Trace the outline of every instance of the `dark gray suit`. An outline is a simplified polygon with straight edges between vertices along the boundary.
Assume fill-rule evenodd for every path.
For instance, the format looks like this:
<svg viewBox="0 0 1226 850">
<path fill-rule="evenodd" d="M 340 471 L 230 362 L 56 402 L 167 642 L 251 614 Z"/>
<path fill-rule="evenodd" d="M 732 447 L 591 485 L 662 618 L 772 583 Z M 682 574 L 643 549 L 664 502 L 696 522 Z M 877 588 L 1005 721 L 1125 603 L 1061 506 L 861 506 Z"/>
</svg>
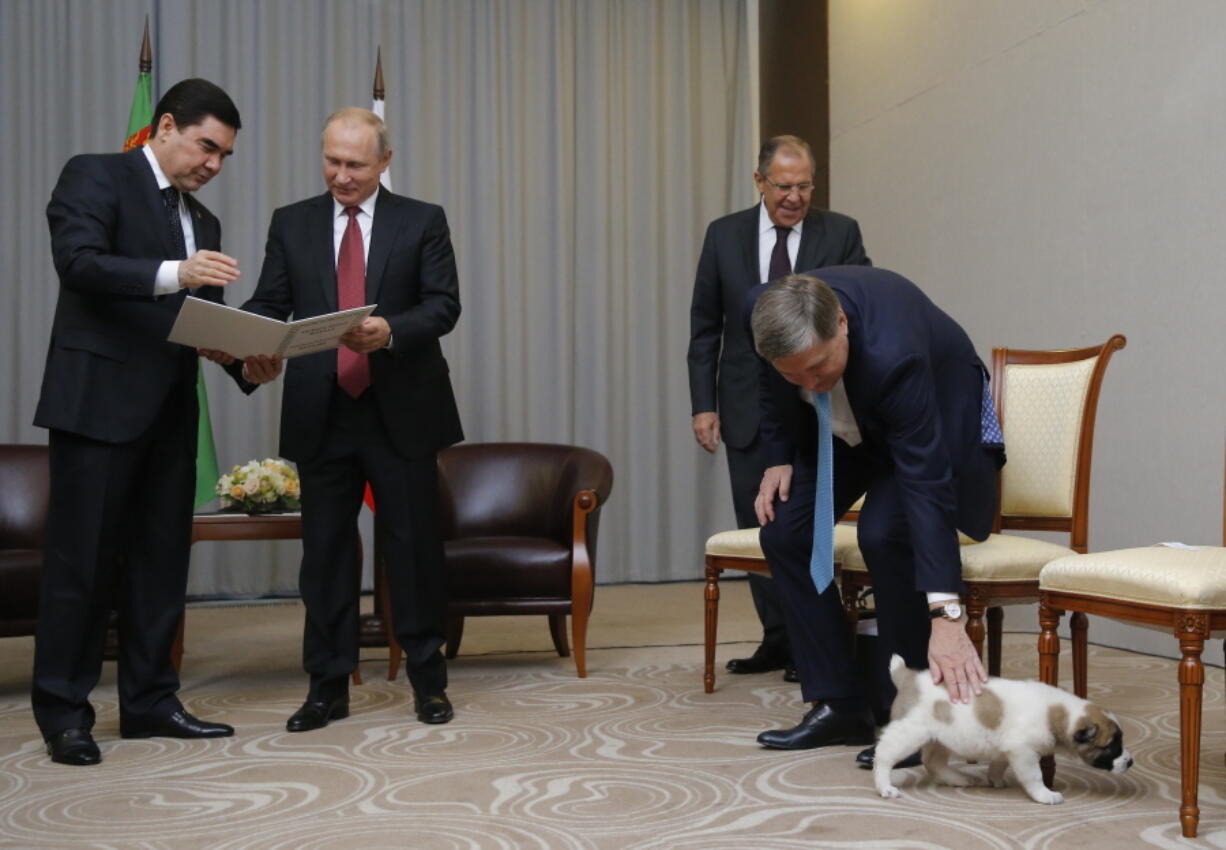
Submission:
<svg viewBox="0 0 1226 850">
<path fill-rule="evenodd" d="M 51 492 L 32 698 L 37 723 L 47 739 L 67 728 L 92 728 L 95 714 L 87 699 L 100 674 L 108 616 L 114 604 L 119 616 L 119 707 L 124 718 L 163 717 L 181 709 L 170 651 L 183 608 L 189 557 L 198 413 L 195 385 L 199 360 L 195 350 L 165 341 L 187 291 L 154 297 L 154 279 L 162 261 L 177 258 L 164 204 L 146 156 L 139 147 L 125 154 L 79 155 L 66 163 L 47 209 L 52 251 L 61 284 L 34 425 L 50 429 Z M 220 249 L 219 220 L 189 195 L 185 195 L 198 249 Z M 223 293 L 219 287 L 200 287 L 194 294 L 220 303 Z"/>
<path fill-rule="evenodd" d="M 759 435 L 758 362 L 752 340 L 741 316 L 747 292 L 760 283 L 759 240 L 760 204 L 719 219 L 709 225 L 698 264 L 691 310 L 691 332 L 688 360 L 692 413 L 718 411 L 729 466 L 734 507 L 739 528 L 758 526 L 753 504 L 767 462 Z M 813 208 L 804 219 L 795 270 L 849 264 L 870 265 L 856 220 L 837 213 Z M 755 606 L 764 627 L 763 646 L 787 654 L 787 639 L 776 588 L 767 577 L 749 575 Z"/>
<path fill-rule="evenodd" d="M 440 339 L 454 327 L 460 313 L 456 264 L 443 208 L 378 189 L 366 268 L 366 299 L 391 326 L 392 347 L 369 354 L 371 386 L 355 401 L 337 387 L 337 352 L 326 351 L 289 360 L 286 370 L 281 419 L 281 455 L 297 462 L 301 476 L 304 546 L 300 585 L 307 611 L 303 665 L 311 677 L 309 700 L 333 700 L 343 694 L 358 657 L 358 588 L 349 567 L 355 558 L 356 520 L 367 480 L 376 499 L 376 519 L 385 533 L 389 590 L 397 636 L 406 653 L 408 677 L 417 693 L 436 694 L 447 686 L 443 654 L 446 594 L 438 516 L 437 451 L 464 439 Z M 242 308 L 273 318 L 305 318 L 337 310 L 333 198 L 326 193 L 277 210 L 270 225 L 265 259 L 255 294 Z"/>
</svg>

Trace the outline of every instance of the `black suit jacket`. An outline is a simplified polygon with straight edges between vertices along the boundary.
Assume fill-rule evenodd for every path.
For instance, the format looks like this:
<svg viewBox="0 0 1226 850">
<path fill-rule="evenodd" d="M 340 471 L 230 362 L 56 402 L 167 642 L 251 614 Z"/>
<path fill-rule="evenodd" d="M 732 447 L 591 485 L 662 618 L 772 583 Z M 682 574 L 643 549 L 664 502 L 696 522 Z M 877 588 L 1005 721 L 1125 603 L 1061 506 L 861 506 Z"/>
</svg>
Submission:
<svg viewBox="0 0 1226 850">
<path fill-rule="evenodd" d="M 366 302 L 378 305 L 373 314 L 387 319 L 392 332 L 392 347 L 369 354 L 371 386 L 385 429 L 395 449 L 407 459 L 421 459 L 464 438 L 440 338 L 453 328 L 460 313 L 456 264 L 443 208 L 379 189 L 366 266 Z M 338 310 L 332 196 L 327 193 L 275 210 L 270 226 L 265 258 L 256 290 L 243 309 L 278 319 L 310 317 Z M 280 453 L 296 462 L 309 462 L 321 449 L 326 427 L 326 414 L 336 382 L 337 354 L 333 349 L 288 360 L 282 403 Z"/>
<path fill-rule="evenodd" d="M 61 280 L 42 388 L 33 424 L 112 443 L 129 442 L 143 433 L 155 419 L 170 389 L 179 381 L 195 382 L 197 363 L 196 350 L 166 341 L 187 290 L 155 298 L 152 286 L 161 261 L 176 258 L 163 200 L 143 151 L 138 148 L 122 154 L 91 154 L 75 156 L 65 165 L 47 208 L 54 264 Z M 218 220 L 191 195 L 185 195 L 198 249 L 220 250 L 221 232 Z M 192 294 L 221 303 L 221 287 L 201 287 Z"/>
<path fill-rule="evenodd" d="M 908 535 L 914 551 L 918 587 L 960 587 L 960 561 L 956 529 L 980 540 L 989 534 L 995 515 L 995 471 L 1003 462 L 1003 453 L 982 444 L 980 428 L 985 369 L 965 331 L 911 282 L 888 270 L 845 265 L 807 272 L 830 285 L 848 318 L 849 355 L 843 381 L 867 454 L 890 471 L 902 490 Z M 813 407 L 801 400 L 800 389 L 784 380 L 774 368 L 759 359 L 762 430 L 770 465 L 815 463 L 816 419 Z M 769 283 L 751 290 L 746 301 L 746 328 L 753 305 Z"/>
<path fill-rule="evenodd" d="M 758 225 L 760 204 L 719 219 L 708 226 L 696 275 L 691 310 L 691 332 L 688 360 L 692 413 L 718 411 L 722 435 L 728 446 L 742 449 L 751 443 L 758 432 L 759 418 L 757 403 L 758 360 L 750 337 L 740 317 L 746 293 L 760 282 Z M 846 264 L 870 265 L 856 220 L 837 213 L 813 208 L 804 221 L 795 269 L 803 269 Z"/>
</svg>

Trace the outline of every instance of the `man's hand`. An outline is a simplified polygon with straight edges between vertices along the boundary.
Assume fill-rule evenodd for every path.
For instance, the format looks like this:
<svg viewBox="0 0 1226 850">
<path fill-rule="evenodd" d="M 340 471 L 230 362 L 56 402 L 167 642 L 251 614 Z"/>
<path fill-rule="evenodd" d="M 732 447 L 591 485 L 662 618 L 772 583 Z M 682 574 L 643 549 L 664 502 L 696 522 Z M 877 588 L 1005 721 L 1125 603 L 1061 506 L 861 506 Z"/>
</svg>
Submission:
<svg viewBox="0 0 1226 850">
<path fill-rule="evenodd" d="M 279 355 L 256 355 L 247 357 L 243 362 L 242 375 L 247 381 L 257 384 L 262 384 L 272 381 L 280 375 L 283 365 L 283 358 Z"/>
<path fill-rule="evenodd" d="M 937 618 L 932 624 L 928 653 L 929 667 L 934 683 L 944 682 L 953 703 L 970 703 L 972 694 L 982 694 L 982 687 L 988 678 L 982 663 L 961 622 Z"/>
<path fill-rule="evenodd" d="M 178 269 L 178 280 L 181 286 L 193 290 L 206 285 L 224 286 L 240 277 L 237 260 L 218 251 L 200 250 L 187 259 L 180 262 Z"/>
<path fill-rule="evenodd" d="M 775 519 L 774 504 L 776 495 L 780 501 L 788 501 L 793 470 L 791 465 L 769 466 L 765 471 L 754 504 L 756 514 L 760 525 L 765 525 Z"/>
<path fill-rule="evenodd" d="M 340 342 L 351 351 L 362 354 L 367 354 L 386 347 L 391 336 L 391 328 L 383 317 L 369 316 L 361 324 L 341 337 Z"/>
<path fill-rule="evenodd" d="M 720 422 L 717 412 L 701 412 L 693 416 L 692 429 L 696 440 L 706 451 L 714 453 L 720 441 Z"/>
<path fill-rule="evenodd" d="M 205 349 L 198 349 L 198 354 L 213 362 L 223 366 L 227 366 L 233 363 L 236 358 L 225 352 L 217 350 Z"/>
</svg>

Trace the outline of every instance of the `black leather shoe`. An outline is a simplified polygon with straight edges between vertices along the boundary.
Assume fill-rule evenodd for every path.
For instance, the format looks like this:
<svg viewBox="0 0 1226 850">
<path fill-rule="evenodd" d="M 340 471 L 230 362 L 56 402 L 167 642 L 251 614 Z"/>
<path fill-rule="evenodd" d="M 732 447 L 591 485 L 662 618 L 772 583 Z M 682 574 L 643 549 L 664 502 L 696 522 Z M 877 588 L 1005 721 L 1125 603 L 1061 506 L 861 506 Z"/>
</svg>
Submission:
<svg viewBox="0 0 1226 850">
<path fill-rule="evenodd" d="M 867 709 L 846 713 L 836 712 L 824 702 L 809 711 L 799 725 L 787 730 L 769 730 L 760 734 L 756 740 L 764 747 L 782 749 L 808 749 L 831 745 L 863 745 L 874 741 L 874 728 L 870 714 Z"/>
<path fill-rule="evenodd" d="M 71 728 L 61 731 L 46 742 L 46 749 L 53 762 L 78 766 L 98 764 L 101 760 L 100 752 L 88 729 Z"/>
<path fill-rule="evenodd" d="M 760 645 L 750 657 L 733 659 L 726 663 L 726 669 L 729 673 L 738 674 L 750 674 L 768 672 L 783 669 L 790 665 L 786 655 L 772 650 Z"/>
<path fill-rule="evenodd" d="M 308 700 L 286 721 L 286 731 L 291 732 L 304 732 L 326 727 L 331 720 L 349 717 L 349 699 L 346 695 L 330 701 L 324 700 Z"/>
<path fill-rule="evenodd" d="M 181 709 L 169 715 L 162 717 L 121 718 L 120 729 L 121 737 L 127 739 L 141 739 L 155 737 L 165 737 L 189 739 L 227 737 L 233 735 L 234 729 L 230 725 L 203 721 Z"/>
<path fill-rule="evenodd" d="M 791 683 L 799 683 L 800 681 L 796 668 L 793 664 L 790 663 L 785 666 L 783 676 L 783 681 Z"/>
<path fill-rule="evenodd" d="M 857 765 L 863 769 L 873 769 L 875 760 L 875 744 L 858 753 L 855 760 Z M 918 767 L 922 764 L 921 751 L 917 751 L 894 765 L 894 769 Z"/>
<path fill-rule="evenodd" d="M 454 713 L 453 707 L 445 693 L 441 693 L 424 696 L 415 695 L 414 706 L 417 719 L 423 723 L 434 724 L 441 724 L 446 723 L 453 719 Z"/>
</svg>

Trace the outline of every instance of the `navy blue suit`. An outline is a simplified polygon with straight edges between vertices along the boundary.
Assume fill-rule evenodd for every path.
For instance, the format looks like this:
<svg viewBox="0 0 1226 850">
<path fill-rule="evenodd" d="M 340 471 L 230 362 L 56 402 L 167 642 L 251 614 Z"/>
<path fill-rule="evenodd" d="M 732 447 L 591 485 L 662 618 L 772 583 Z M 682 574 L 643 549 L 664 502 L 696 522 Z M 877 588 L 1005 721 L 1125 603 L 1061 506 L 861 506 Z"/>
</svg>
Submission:
<svg viewBox="0 0 1226 850">
<path fill-rule="evenodd" d="M 863 441 L 854 448 L 834 439 L 834 519 L 840 518 L 861 495 L 866 496 L 858 524 L 858 541 L 873 579 L 882 653 L 899 652 L 913 667 L 926 667 L 929 629 L 925 591 L 961 591 L 957 530 L 981 541 L 990 532 L 996 509 L 996 473 L 1003 461 L 1001 450 L 983 445 L 980 432 L 985 369 L 965 331 L 912 283 L 891 271 L 857 266 L 839 266 L 809 272 L 831 286 L 848 319 L 848 362 L 842 379 Z M 819 597 L 809 576 L 816 462 L 816 418 L 812 406 L 764 360 L 760 364 L 761 431 L 771 465 L 792 464 L 791 499 L 776 504 L 776 520 L 762 529 L 762 545 L 783 599 L 793 651 L 806 701 L 857 697 L 848 636 L 835 584 Z M 746 316 L 767 285 L 761 285 L 747 295 Z"/>
</svg>

